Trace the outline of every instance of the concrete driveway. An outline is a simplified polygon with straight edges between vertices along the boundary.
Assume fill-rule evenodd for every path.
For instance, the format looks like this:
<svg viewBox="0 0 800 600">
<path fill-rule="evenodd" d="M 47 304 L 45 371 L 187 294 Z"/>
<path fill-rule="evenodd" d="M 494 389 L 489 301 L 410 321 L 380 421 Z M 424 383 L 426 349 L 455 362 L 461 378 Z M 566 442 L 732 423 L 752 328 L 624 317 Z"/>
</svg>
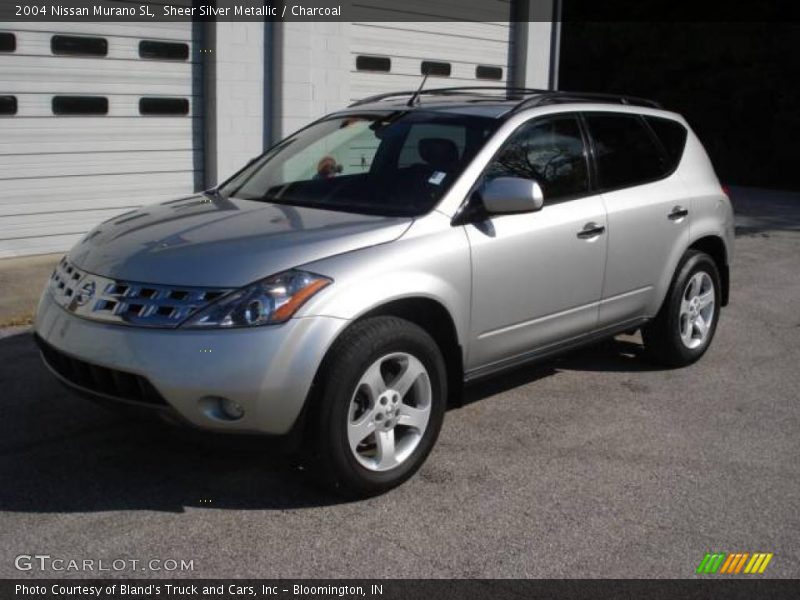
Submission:
<svg viewBox="0 0 800 600">
<path fill-rule="evenodd" d="M 522 369 L 470 389 L 466 405 L 449 411 L 438 446 L 416 478 L 390 494 L 366 501 L 346 503 L 317 489 L 307 473 L 262 440 L 209 437 L 163 425 L 123 418 L 65 392 L 43 368 L 28 332 L 6 329 L 0 342 L 0 577 L 22 576 L 363 577 L 690 577 L 706 552 L 774 552 L 766 576 L 800 577 L 800 198 L 796 195 L 736 190 L 739 225 L 731 305 L 723 313 L 715 342 L 703 361 L 683 370 L 661 370 L 640 359 L 639 337 L 624 338 L 535 367 Z M 40 553 L 66 559 L 193 560 L 194 571 L 20 572 L 13 567 L 16 555 Z"/>
</svg>

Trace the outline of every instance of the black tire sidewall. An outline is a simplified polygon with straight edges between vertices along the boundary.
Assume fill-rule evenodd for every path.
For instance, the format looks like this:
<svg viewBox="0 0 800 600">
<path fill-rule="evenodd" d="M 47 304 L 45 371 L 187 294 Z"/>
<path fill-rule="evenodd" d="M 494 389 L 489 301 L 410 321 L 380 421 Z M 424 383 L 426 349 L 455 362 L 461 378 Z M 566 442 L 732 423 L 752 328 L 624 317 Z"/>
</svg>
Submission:
<svg viewBox="0 0 800 600">
<path fill-rule="evenodd" d="M 425 460 L 436 442 L 444 417 L 447 394 L 447 381 L 444 361 L 434 340 L 420 327 L 408 321 L 392 317 L 376 317 L 354 325 L 331 350 L 331 359 L 323 376 L 321 404 L 319 414 L 320 457 L 324 468 L 330 469 L 327 475 L 337 489 L 346 493 L 369 495 L 380 493 L 398 485 L 412 476 Z M 399 467 L 383 472 L 371 471 L 362 466 L 353 455 L 348 443 L 347 428 L 350 403 L 357 384 L 366 369 L 381 357 L 395 352 L 404 352 L 412 355 L 422 362 L 428 372 L 432 393 L 430 418 L 425 433 L 411 455 Z"/>
</svg>

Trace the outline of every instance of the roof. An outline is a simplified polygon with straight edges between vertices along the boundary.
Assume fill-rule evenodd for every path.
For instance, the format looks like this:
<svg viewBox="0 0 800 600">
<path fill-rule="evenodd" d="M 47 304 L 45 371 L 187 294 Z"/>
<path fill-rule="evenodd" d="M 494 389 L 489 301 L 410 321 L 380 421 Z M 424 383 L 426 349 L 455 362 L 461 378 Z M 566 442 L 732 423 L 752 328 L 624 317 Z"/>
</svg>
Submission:
<svg viewBox="0 0 800 600">
<path fill-rule="evenodd" d="M 497 118 L 510 115 L 524 109 L 554 104 L 590 102 L 594 103 L 661 108 L 659 104 L 652 100 L 630 96 L 522 88 L 490 87 L 453 87 L 423 90 L 395 92 L 368 97 L 351 104 L 347 109 L 382 110 L 395 108 L 404 110 L 415 109 L 435 110 L 464 113 Z"/>
</svg>

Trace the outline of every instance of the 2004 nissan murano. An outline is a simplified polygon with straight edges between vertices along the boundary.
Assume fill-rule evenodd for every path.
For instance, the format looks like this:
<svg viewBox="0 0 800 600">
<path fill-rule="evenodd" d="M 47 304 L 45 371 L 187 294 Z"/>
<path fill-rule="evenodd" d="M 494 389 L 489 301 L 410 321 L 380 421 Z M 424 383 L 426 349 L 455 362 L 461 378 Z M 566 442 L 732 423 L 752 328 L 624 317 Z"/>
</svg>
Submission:
<svg viewBox="0 0 800 600">
<path fill-rule="evenodd" d="M 687 365 L 702 356 L 713 339 L 721 308 L 727 303 L 734 221 L 731 206 L 698 139 L 681 117 L 641 99 L 561 92 L 452 88 L 372 97 L 315 122 L 279 143 L 214 190 L 125 213 L 94 228 L 60 261 L 39 303 L 34 331 L 46 364 L 67 385 L 96 397 L 153 408 L 210 431 L 302 435 L 332 483 L 347 494 L 366 495 L 382 492 L 408 479 L 428 457 L 442 425 L 446 403 L 467 382 L 618 333 L 641 328 L 646 349 L 656 360 L 671 366 Z"/>
</svg>

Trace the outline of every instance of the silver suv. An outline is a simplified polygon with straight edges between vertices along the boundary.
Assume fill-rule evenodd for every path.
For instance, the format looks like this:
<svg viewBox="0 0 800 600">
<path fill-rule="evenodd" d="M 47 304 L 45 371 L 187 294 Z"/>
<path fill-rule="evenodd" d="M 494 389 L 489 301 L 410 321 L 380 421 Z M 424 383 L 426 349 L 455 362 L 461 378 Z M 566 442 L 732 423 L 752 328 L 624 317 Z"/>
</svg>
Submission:
<svg viewBox="0 0 800 600">
<path fill-rule="evenodd" d="M 375 96 L 317 121 L 274 146 L 214 190 L 132 211 L 98 225 L 59 263 L 41 299 L 34 329 L 45 363 L 66 385 L 92 396 L 147 407 L 206 430 L 283 435 L 301 432 L 324 473 L 340 490 L 359 495 L 379 493 L 403 482 L 419 468 L 436 442 L 448 400 L 458 396 L 464 383 L 639 327 L 648 352 L 663 364 L 682 367 L 706 352 L 728 296 L 733 224 L 731 205 L 700 142 L 682 118 L 642 99 L 523 89 L 451 88 Z"/>
</svg>

